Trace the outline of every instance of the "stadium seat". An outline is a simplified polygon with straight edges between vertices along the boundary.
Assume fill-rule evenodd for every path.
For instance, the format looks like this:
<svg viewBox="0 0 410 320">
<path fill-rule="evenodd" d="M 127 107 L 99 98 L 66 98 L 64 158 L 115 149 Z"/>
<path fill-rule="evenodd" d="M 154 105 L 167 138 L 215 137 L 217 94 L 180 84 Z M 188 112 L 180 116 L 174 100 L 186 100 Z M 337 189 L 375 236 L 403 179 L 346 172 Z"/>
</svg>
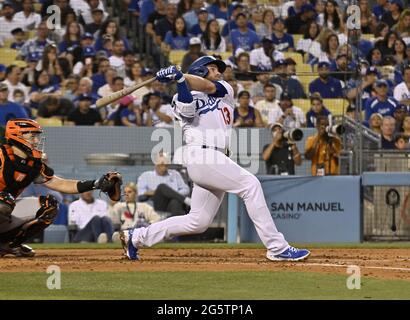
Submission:
<svg viewBox="0 0 410 320">
<path fill-rule="evenodd" d="M 296 63 L 298 65 L 304 64 L 302 55 L 300 53 L 294 52 L 283 52 L 285 58 L 292 58 Z"/>
<path fill-rule="evenodd" d="M 303 34 L 294 34 L 292 35 L 294 40 L 294 46 L 296 50 L 297 43 L 299 42 L 299 40 L 303 38 Z"/>
<path fill-rule="evenodd" d="M 40 125 L 40 126 L 45 127 L 58 127 L 63 125 L 61 120 L 57 118 L 47 118 L 37 117 L 36 120 Z"/>
<path fill-rule="evenodd" d="M 312 66 L 308 64 L 297 64 L 296 67 L 296 72 L 299 77 L 299 74 L 306 75 L 311 75 L 312 73 Z"/>
<path fill-rule="evenodd" d="M 293 105 L 302 109 L 305 114 L 309 111 L 311 104 L 309 99 L 292 99 Z"/>
<path fill-rule="evenodd" d="M 0 63 L 6 65 L 11 65 L 16 59 L 18 55 L 18 51 L 10 48 L 0 48 Z"/>
<path fill-rule="evenodd" d="M 27 63 L 25 61 L 21 60 L 16 60 L 12 62 L 12 64 L 17 66 L 21 68 L 25 68 L 27 67 Z"/>
<path fill-rule="evenodd" d="M 325 107 L 331 111 L 333 115 L 341 115 L 345 114 L 345 111 L 348 105 L 348 101 L 344 99 L 323 99 L 323 103 Z"/>
<path fill-rule="evenodd" d="M 361 37 L 362 38 L 369 41 L 373 41 L 375 38 L 376 37 L 372 34 L 362 34 Z"/>
<path fill-rule="evenodd" d="M 10 48 L 11 45 L 14 41 L 14 39 L 10 38 L 6 39 L 3 41 L 3 48 Z"/>
<path fill-rule="evenodd" d="M 183 50 L 171 50 L 169 55 L 169 59 L 171 63 L 171 64 L 176 65 L 181 65 L 183 58 L 187 51 Z"/>
<path fill-rule="evenodd" d="M 42 3 L 33 3 L 33 7 L 35 12 L 37 13 L 41 13 L 42 5 Z"/>
</svg>

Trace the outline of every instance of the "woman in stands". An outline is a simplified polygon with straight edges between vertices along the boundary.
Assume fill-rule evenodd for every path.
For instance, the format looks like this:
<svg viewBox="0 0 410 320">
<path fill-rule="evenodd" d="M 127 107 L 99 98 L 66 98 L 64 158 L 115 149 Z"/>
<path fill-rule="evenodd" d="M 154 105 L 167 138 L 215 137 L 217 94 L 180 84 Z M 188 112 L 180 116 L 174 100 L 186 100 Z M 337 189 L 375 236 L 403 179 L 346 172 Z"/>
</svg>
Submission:
<svg viewBox="0 0 410 320">
<path fill-rule="evenodd" d="M 308 56 L 305 61 L 310 62 L 314 59 L 319 59 L 323 52 L 321 49 L 320 43 L 316 40 L 320 32 L 320 27 L 318 23 L 314 21 L 310 21 L 306 26 L 304 32 L 303 39 L 299 40 L 296 46 L 296 50 L 303 55 L 307 54 Z"/>
<path fill-rule="evenodd" d="M 204 33 L 201 38 L 202 47 L 202 51 L 207 52 L 226 52 L 226 44 L 225 39 L 221 36 L 220 31 L 220 27 L 218 21 L 215 19 L 208 21 L 206 29 Z"/>
<path fill-rule="evenodd" d="M 328 28 L 334 31 L 335 32 L 342 32 L 344 28 L 343 29 L 343 24 L 340 11 L 339 10 L 338 4 L 333 0 L 328 0 L 326 3 L 325 7 L 324 16 L 324 24 L 323 26 Z"/>
<path fill-rule="evenodd" d="M 67 52 L 68 49 L 72 49 L 71 50 L 80 45 L 81 33 L 81 29 L 79 23 L 75 21 L 71 21 L 73 22 L 68 23 L 66 27 L 66 31 L 64 36 L 63 37 L 63 41 L 58 45 L 59 53 Z"/>
<path fill-rule="evenodd" d="M 409 64 L 410 60 L 410 58 L 407 54 L 407 46 L 405 42 L 401 39 L 397 39 L 394 43 L 394 50 L 393 52 L 396 63 L 396 70 L 403 70 L 404 66 Z"/>
<path fill-rule="evenodd" d="M 264 126 L 260 112 L 256 109 L 250 105 L 250 95 L 248 91 L 241 91 L 238 95 L 239 106 L 234 109 L 234 122 L 233 127 L 262 127 Z"/>
<path fill-rule="evenodd" d="M 104 50 L 103 43 L 104 36 L 109 37 L 114 41 L 115 40 L 121 39 L 123 42 L 126 50 L 131 50 L 131 48 L 129 42 L 125 37 L 121 36 L 119 27 L 116 21 L 111 19 L 107 19 L 103 24 L 99 32 L 99 34 L 94 46 L 96 51 Z"/>
<path fill-rule="evenodd" d="M 327 39 L 324 50 L 328 59 L 330 63 L 333 61 L 335 61 L 337 56 L 339 44 L 339 40 L 337 35 L 335 34 L 330 34 Z"/>
<path fill-rule="evenodd" d="M 165 36 L 164 41 L 161 45 L 161 49 L 167 54 L 172 50 L 189 50 L 189 41 L 190 37 L 188 35 L 185 20 L 181 17 L 177 17 L 173 24 L 172 30 L 168 31 Z"/>
<path fill-rule="evenodd" d="M 271 38 L 274 30 L 273 29 L 273 22 L 275 18 L 275 16 L 273 10 L 269 9 L 265 9 L 263 12 L 262 17 L 262 23 L 256 26 L 256 31 L 260 39 L 263 39 L 263 37 L 267 37 Z"/>
<path fill-rule="evenodd" d="M 134 85 L 142 82 L 142 73 L 143 67 L 140 62 L 136 62 L 132 65 L 131 69 L 126 71 L 126 77 L 124 80 L 124 85 L 127 87 L 132 86 Z"/>
<path fill-rule="evenodd" d="M 30 95 L 30 99 L 31 107 L 37 109 L 40 101 L 49 96 L 61 97 L 60 85 L 56 84 L 52 84 L 50 81 L 50 76 L 46 70 L 41 71 L 36 73 L 35 78 L 35 83 L 32 87 Z"/>
</svg>

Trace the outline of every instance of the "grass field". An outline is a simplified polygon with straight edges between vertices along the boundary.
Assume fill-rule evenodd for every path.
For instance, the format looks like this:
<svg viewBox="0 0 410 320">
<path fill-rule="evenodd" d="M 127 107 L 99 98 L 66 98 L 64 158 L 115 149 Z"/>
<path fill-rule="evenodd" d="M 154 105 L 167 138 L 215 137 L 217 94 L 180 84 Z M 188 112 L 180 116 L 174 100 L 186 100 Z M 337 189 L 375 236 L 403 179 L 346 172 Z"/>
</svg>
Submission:
<svg viewBox="0 0 410 320">
<path fill-rule="evenodd" d="M 202 271 L 183 264 L 179 270 L 152 271 L 139 269 L 137 264 L 119 261 L 114 262 L 123 268 L 115 271 L 100 270 L 89 267 L 88 271 L 61 271 L 61 290 L 49 290 L 46 285 L 49 274 L 44 272 L 14 271 L 2 272 L 0 264 L 0 299 L 144 299 L 148 300 L 165 299 L 226 299 L 230 300 L 245 299 L 264 299 L 268 300 L 285 299 L 410 299 L 410 279 L 388 279 L 362 276 L 360 290 L 348 290 L 346 284 L 348 274 L 325 272 L 308 272 L 309 268 L 302 269 L 282 268 L 277 265 L 271 270 L 269 264 L 262 260 L 255 263 L 255 271 L 246 260 L 249 270 L 243 271 L 221 270 L 213 271 L 208 268 Z M 153 249 L 148 249 L 147 253 L 152 254 L 159 250 L 166 252 L 173 251 L 172 249 L 213 249 L 222 250 L 237 249 L 244 252 L 262 249 L 262 245 L 254 244 L 228 245 L 224 244 L 173 244 L 158 245 Z M 118 248 L 118 245 L 99 245 L 95 244 L 63 245 L 38 244 L 33 246 L 39 253 L 32 265 L 41 264 L 42 252 L 47 252 L 48 263 L 60 258 L 52 254 L 63 249 L 76 249 L 79 253 L 88 249 L 103 250 Z M 337 245 L 309 244 L 308 247 L 312 249 L 330 248 L 335 249 L 352 248 L 371 250 L 375 249 L 408 250 L 410 243 L 366 243 L 358 245 Z M 267 265 L 262 271 L 256 268 L 257 264 Z M 153 267 L 156 263 L 155 256 L 151 258 Z M 75 259 L 87 261 L 87 256 Z M 4 259 L 10 264 L 16 259 Z M 20 260 L 23 265 L 28 259 Z M 90 257 L 91 262 L 91 266 L 94 258 Z M 168 259 L 174 256 L 169 255 Z"/>
</svg>

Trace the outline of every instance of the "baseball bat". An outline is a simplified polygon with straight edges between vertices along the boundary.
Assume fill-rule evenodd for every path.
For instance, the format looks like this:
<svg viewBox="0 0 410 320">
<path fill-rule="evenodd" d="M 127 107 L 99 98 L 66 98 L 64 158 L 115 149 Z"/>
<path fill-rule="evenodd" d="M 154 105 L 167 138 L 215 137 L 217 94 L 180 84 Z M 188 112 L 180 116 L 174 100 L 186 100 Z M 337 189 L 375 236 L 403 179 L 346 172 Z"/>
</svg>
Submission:
<svg viewBox="0 0 410 320">
<path fill-rule="evenodd" d="M 154 77 L 143 82 L 127 88 L 114 92 L 111 94 L 107 96 L 101 98 L 96 101 L 96 105 L 98 109 L 99 108 L 109 104 L 125 96 L 126 96 L 142 87 L 143 87 L 155 81 L 157 79 Z"/>
</svg>

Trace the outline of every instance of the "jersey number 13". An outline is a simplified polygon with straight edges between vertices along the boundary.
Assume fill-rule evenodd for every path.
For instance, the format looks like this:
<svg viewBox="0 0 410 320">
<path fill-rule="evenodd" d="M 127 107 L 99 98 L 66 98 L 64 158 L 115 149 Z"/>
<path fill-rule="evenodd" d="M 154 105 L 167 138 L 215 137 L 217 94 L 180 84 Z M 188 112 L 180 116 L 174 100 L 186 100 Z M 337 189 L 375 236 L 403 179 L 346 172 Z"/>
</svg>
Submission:
<svg viewBox="0 0 410 320">
<path fill-rule="evenodd" d="M 222 114 L 224 121 L 226 125 L 230 125 L 231 121 L 231 114 L 229 109 L 226 106 L 221 109 L 220 110 Z"/>
</svg>

